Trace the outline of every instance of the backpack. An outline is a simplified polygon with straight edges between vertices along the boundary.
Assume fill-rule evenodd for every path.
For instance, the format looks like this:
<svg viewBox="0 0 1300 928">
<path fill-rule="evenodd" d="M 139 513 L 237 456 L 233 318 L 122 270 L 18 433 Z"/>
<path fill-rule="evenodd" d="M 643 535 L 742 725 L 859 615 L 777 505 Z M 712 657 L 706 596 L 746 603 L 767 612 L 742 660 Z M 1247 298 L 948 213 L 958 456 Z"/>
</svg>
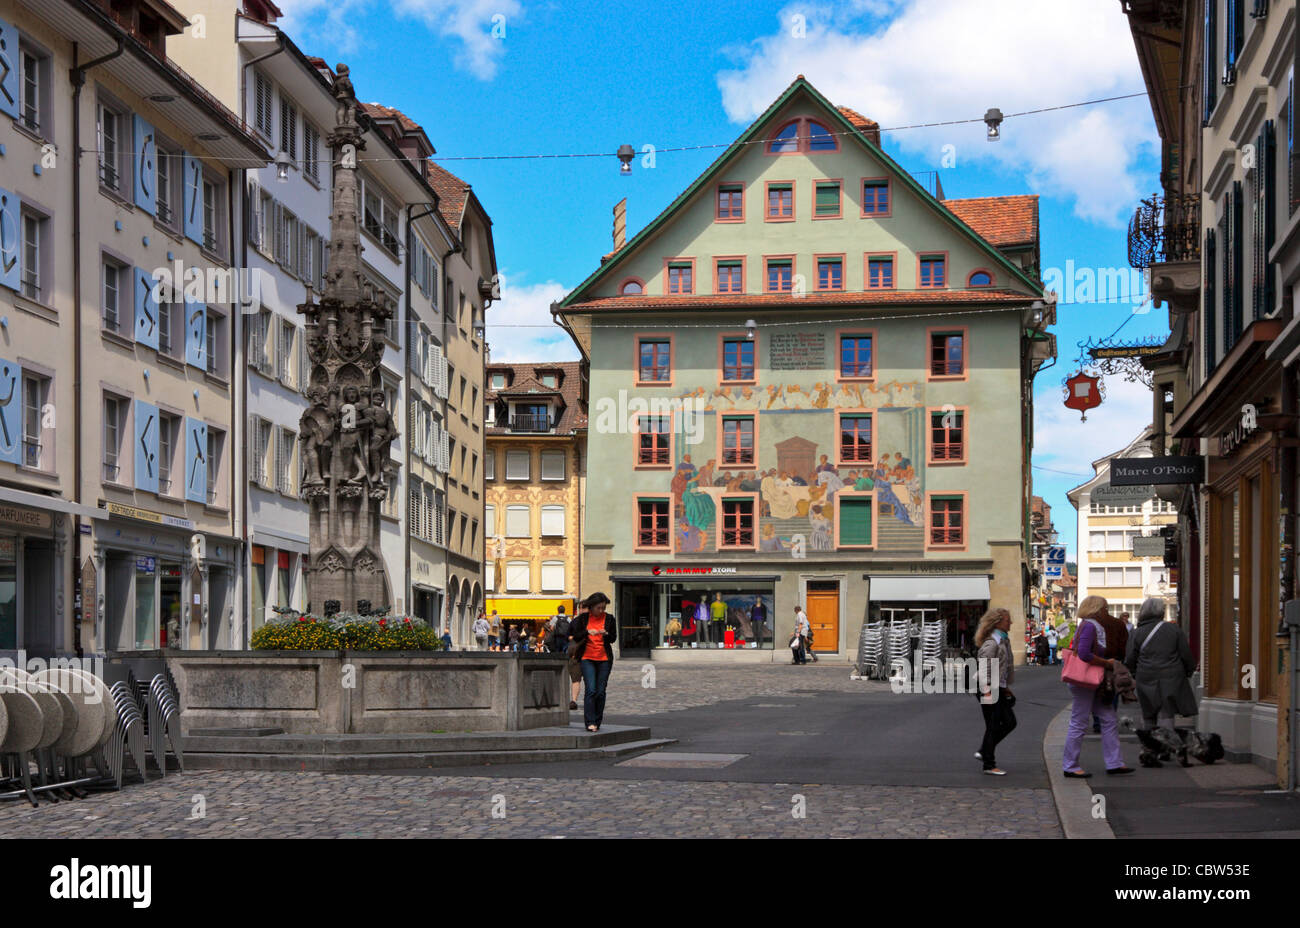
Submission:
<svg viewBox="0 0 1300 928">
<path fill-rule="evenodd" d="M 570 620 L 564 616 L 558 616 L 553 627 L 553 633 L 557 641 L 567 641 L 570 631 Z"/>
</svg>

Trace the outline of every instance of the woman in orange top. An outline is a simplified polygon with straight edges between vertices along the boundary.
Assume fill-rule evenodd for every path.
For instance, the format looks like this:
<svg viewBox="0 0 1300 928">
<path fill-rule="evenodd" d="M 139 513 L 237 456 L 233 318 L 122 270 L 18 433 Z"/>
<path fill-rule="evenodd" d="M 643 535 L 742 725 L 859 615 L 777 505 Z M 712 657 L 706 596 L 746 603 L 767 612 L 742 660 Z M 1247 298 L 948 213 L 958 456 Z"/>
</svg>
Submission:
<svg viewBox="0 0 1300 928">
<path fill-rule="evenodd" d="M 604 593 L 596 592 L 581 603 L 585 611 L 576 616 L 571 626 L 572 641 L 578 648 L 581 670 L 585 686 L 584 707 L 584 722 L 588 731 L 598 732 L 603 717 L 607 683 L 613 661 L 613 645 L 616 640 L 616 623 L 614 617 L 606 613 L 606 607 L 610 600 Z"/>
</svg>

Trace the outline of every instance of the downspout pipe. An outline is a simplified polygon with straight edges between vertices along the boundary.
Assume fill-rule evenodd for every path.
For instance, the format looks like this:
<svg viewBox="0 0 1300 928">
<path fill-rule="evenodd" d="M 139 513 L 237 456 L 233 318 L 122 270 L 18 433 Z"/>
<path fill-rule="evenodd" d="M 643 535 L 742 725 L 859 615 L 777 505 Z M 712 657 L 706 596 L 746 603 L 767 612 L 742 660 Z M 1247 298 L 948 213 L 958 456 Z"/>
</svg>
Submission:
<svg viewBox="0 0 1300 928">
<path fill-rule="evenodd" d="M 73 44 L 73 67 L 69 70 L 72 87 L 72 105 L 71 109 L 73 166 L 72 175 L 72 233 L 74 312 L 74 450 L 75 472 L 73 489 L 74 501 L 81 504 L 83 497 L 83 468 L 82 461 L 83 403 L 82 372 L 83 367 L 81 233 L 81 195 L 80 170 L 81 150 L 79 105 L 86 72 L 123 54 L 125 47 L 124 37 L 118 34 L 116 50 L 78 66 L 79 45 Z M 73 618 L 74 649 L 79 659 L 83 655 L 80 615 Z M 81 561 L 80 551 L 83 520 L 80 514 L 75 518 L 78 555 L 76 567 Z"/>
<path fill-rule="evenodd" d="M 431 202 L 406 204 L 403 325 L 404 351 L 404 385 L 405 413 L 403 427 L 410 431 L 410 410 L 412 390 L 411 363 L 411 325 L 413 320 L 411 255 L 413 242 L 413 222 L 433 213 L 437 206 L 437 199 Z M 408 434 L 404 443 L 404 498 L 406 502 L 407 529 L 404 533 L 404 597 L 406 601 L 406 614 L 410 615 L 413 610 L 411 563 L 411 543 L 409 517 L 410 510 L 409 497 L 412 456 L 411 450 L 413 436 Z M 420 205 L 426 208 L 417 215 L 413 215 L 412 210 Z"/>
</svg>

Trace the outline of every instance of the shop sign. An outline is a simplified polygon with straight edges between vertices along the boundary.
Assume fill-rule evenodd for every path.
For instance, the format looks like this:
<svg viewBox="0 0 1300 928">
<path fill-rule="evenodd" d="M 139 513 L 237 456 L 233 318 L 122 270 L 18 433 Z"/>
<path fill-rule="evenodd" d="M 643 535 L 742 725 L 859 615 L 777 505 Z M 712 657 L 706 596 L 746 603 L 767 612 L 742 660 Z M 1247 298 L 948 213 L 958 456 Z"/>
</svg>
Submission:
<svg viewBox="0 0 1300 928">
<path fill-rule="evenodd" d="M 1117 458 L 1110 462 L 1110 486 L 1131 486 L 1146 485 L 1149 491 L 1152 484 L 1166 485 L 1177 484 L 1201 484 L 1204 480 L 1204 458 L 1198 455 L 1188 456 L 1171 456 L 1144 458 Z"/>
<path fill-rule="evenodd" d="M 152 575 L 156 570 L 156 558 L 151 556 L 142 556 L 136 558 L 136 569 L 137 573 Z"/>
<path fill-rule="evenodd" d="M 81 574 L 81 596 L 82 624 L 94 628 L 97 615 L 97 572 L 93 558 L 88 556 L 84 561 Z"/>
<path fill-rule="evenodd" d="M 1133 557 L 1163 557 L 1165 550 L 1165 538 L 1161 535 L 1143 536 L 1135 537 L 1133 541 L 1132 553 Z"/>
<path fill-rule="evenodd" d="M 1252 405 L 1244 408 L 1249 411 L 1244 413 L 1231 428 L 1221 433 L 1219 439 L 1219 457 L 1230 457 L 1248 440 L 1258 431 L 1256 414 Z"/>
<path fill-rule="evenodd" d="M 1062 579 L 1066 555 L 1066 550 L 1064 546 L 1049 547 L 1046 560 L 1046 568 L 1043 576 L 1048 579 Z"/>
<path fill-rule="evenodd" d="M 113 502 L 108 502 L 105 507 L 110 514 L 170 527 L 194 530 L 195 525 L 192 520 L 172 516 Z"/>
<path fill-rule="evenodd" d="M 43 511 L 32 510 L 0 502 L 0 522 L 29 529 L 46 530 L 50 529 L 52 524 L 51 513 Z"/>
<path fill-rule="evenodd" d="M 658 576 L 663 575 L 717 575 L 736 574 L 738 568 L 732 567 L 700 567 L 680 568 L 655 566 L 651 570 L 652 575 Z"/>
</svg>

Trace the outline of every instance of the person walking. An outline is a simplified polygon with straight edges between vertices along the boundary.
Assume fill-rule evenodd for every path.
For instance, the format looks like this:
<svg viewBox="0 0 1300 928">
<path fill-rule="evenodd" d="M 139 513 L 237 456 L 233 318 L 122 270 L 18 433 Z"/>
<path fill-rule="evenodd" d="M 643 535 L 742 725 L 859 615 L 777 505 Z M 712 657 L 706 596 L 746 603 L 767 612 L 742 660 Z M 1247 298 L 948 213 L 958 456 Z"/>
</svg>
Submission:
<svg viewBox="0 0 1300 928">
<path fill-rule="evenodd" d="M 981 672 L 979 685 L 976 690 L 985 724 L 984 737 L 975 757 L 981 761 L 985 775 L 1003 776 L 1007 772 L 996 765 L 995 748 L 1016 727 L 1017 721 L 1013 709 L 1015 698 L 1009 687 L 1014 678 L 1014 668 L 1009 636 L 1012 615 L 1004 608 L 991 608 L 979 620 L 974 640 L 977 647 L 980 666 L 990 668 L 985 672 Z M 993 681 L 996 673 L 997 690 L 993 690 Z"/>
<path fill-rule="evenodd" d="M 570 620 L 566 613 L 565 605 L 558 605 L 551 629 L 551 650 L 557 653 L 566 653 L 569 639 Z"/>
<path fill-rule="evenodd" d="M 1048 650 L 1048 663 L 1054 666 L 1057 662 L 1057 656 L 1058 636 L 1056 628 L 1049 622 L 1046 629 L 1045 634 Z"/>
<path fill-rule="evenodd" d="M 584 612 L 577 614 L 571 626 L 572 639 L 580 655 L 581 672 L 584 684 L 584 723 L 588 731 L 597 733 L 602 722 L 606 699 L 606 689 L 614 658 L 612 645 L 617 641 L 616 623 L 614 617 L 605 611 L 610 599 L 603 592 L 596 592 L 583 601 Z"/>
<path fill-rule="evenodd" d="M 483 651 L 488 650 L 488 637 L 490 629 L 489 624 L 481 612 L 475 621 L 472 628 L 478 650 Z"/>
<path fill-rule="evenodd" d="M 520 630 L 518 625 L 511 625 L 508 632 L 507 639 L 510 652 L 519 650 Z"/>
<path fill-rule="evenodd" d="M 498 614 L 497 610 L 493 610 L 491 615 L 490 624 L 490 634 L 492 645 L 500 649 L 504 650 L 505 642 L 502 637 L 501 621 Z"/>
<path fill-rule="evenodd" d="M 1034 640 L 1035 649 L 1034 653 L 1037 665 L 1046 666 L 1050 660 L 1050 651 L 1047 637 L 1041 629 Z"/>
<path fill-rule="evenodd" d="M 1144 728 L 1136 734 L 1145 745 L 1159 728 L 1165 728 L 1158 740 L 1169 745 L 1182 745 L 1174 729 L 1175 716 L 1196 716 L 1199 709 L 1189 680 L 1197 665 L 1191 654 L 1187 635 L 1177 624 L 1164 621 L 1166 606 L 1162 599 L 1150 596 L 1139 607 L 1137 627 L 1128 642 L 1124 663 L 1134 676 Z"/>
<path fill-rule="evenodd" d="M 1091 687 L 1067 682 L 1072 697 L 1071 716 L 1062 761 L 1065 777 L 1086 778 L 1092 775 L 1080 768 L 1079 759 L 1083 740 L 1091 717 L 1095 715 L 1099 719 L 1104 761 L 1108 774 L 1128 774 L 1134 771 L 1124 763 L 1118 735 L 1118 722 L 1115 709 L 1102 687 Z M 1101 656 L 1107 652 L 1107 633 L 1099 618 L 1107 609 L 1107 601 L 1099 596 L 1087 596 L 1078 608 L 1077 613 L 1081 621 L 1072 641 L 1072 649 L 1081 662 L 1110 669 L 1116 660 Z"/>
<path fill-rule="evenodd" d="M 453 645 L 449 627 L 444 627 L 443 633 L 441 637 L 441 640 L 444 650 L 449 651 L 452 649 Z"/>
<path fill-rule="evenodd" d="M 1126 655 L 1129 632 L 1126 615 L 1119 617 L 1111 615 L 1108 607 L 1096 618 L 1106 632 L 1106 648 L 1101 656 L 1109 660 L 1123 662 Z M 1118 712 L 1119 697 L 1113 684 L 1113 673 L 1107 672 L 1100 692 L 1102 697 L 1110 700 L 1112 708 Z M 1100 734 L 1100 719 L 1093 717 L 1093 732 Z"/>
<path fill-rule="evenodd" d="M 794 663 L 806 664 L 808 652 L 808 638 L 811 632 L 810 623 L 800 604 L 796 604 L 794 608 L 795 612 L 795 633 L 799 639 L 799 648 Z"/>
</svg>

